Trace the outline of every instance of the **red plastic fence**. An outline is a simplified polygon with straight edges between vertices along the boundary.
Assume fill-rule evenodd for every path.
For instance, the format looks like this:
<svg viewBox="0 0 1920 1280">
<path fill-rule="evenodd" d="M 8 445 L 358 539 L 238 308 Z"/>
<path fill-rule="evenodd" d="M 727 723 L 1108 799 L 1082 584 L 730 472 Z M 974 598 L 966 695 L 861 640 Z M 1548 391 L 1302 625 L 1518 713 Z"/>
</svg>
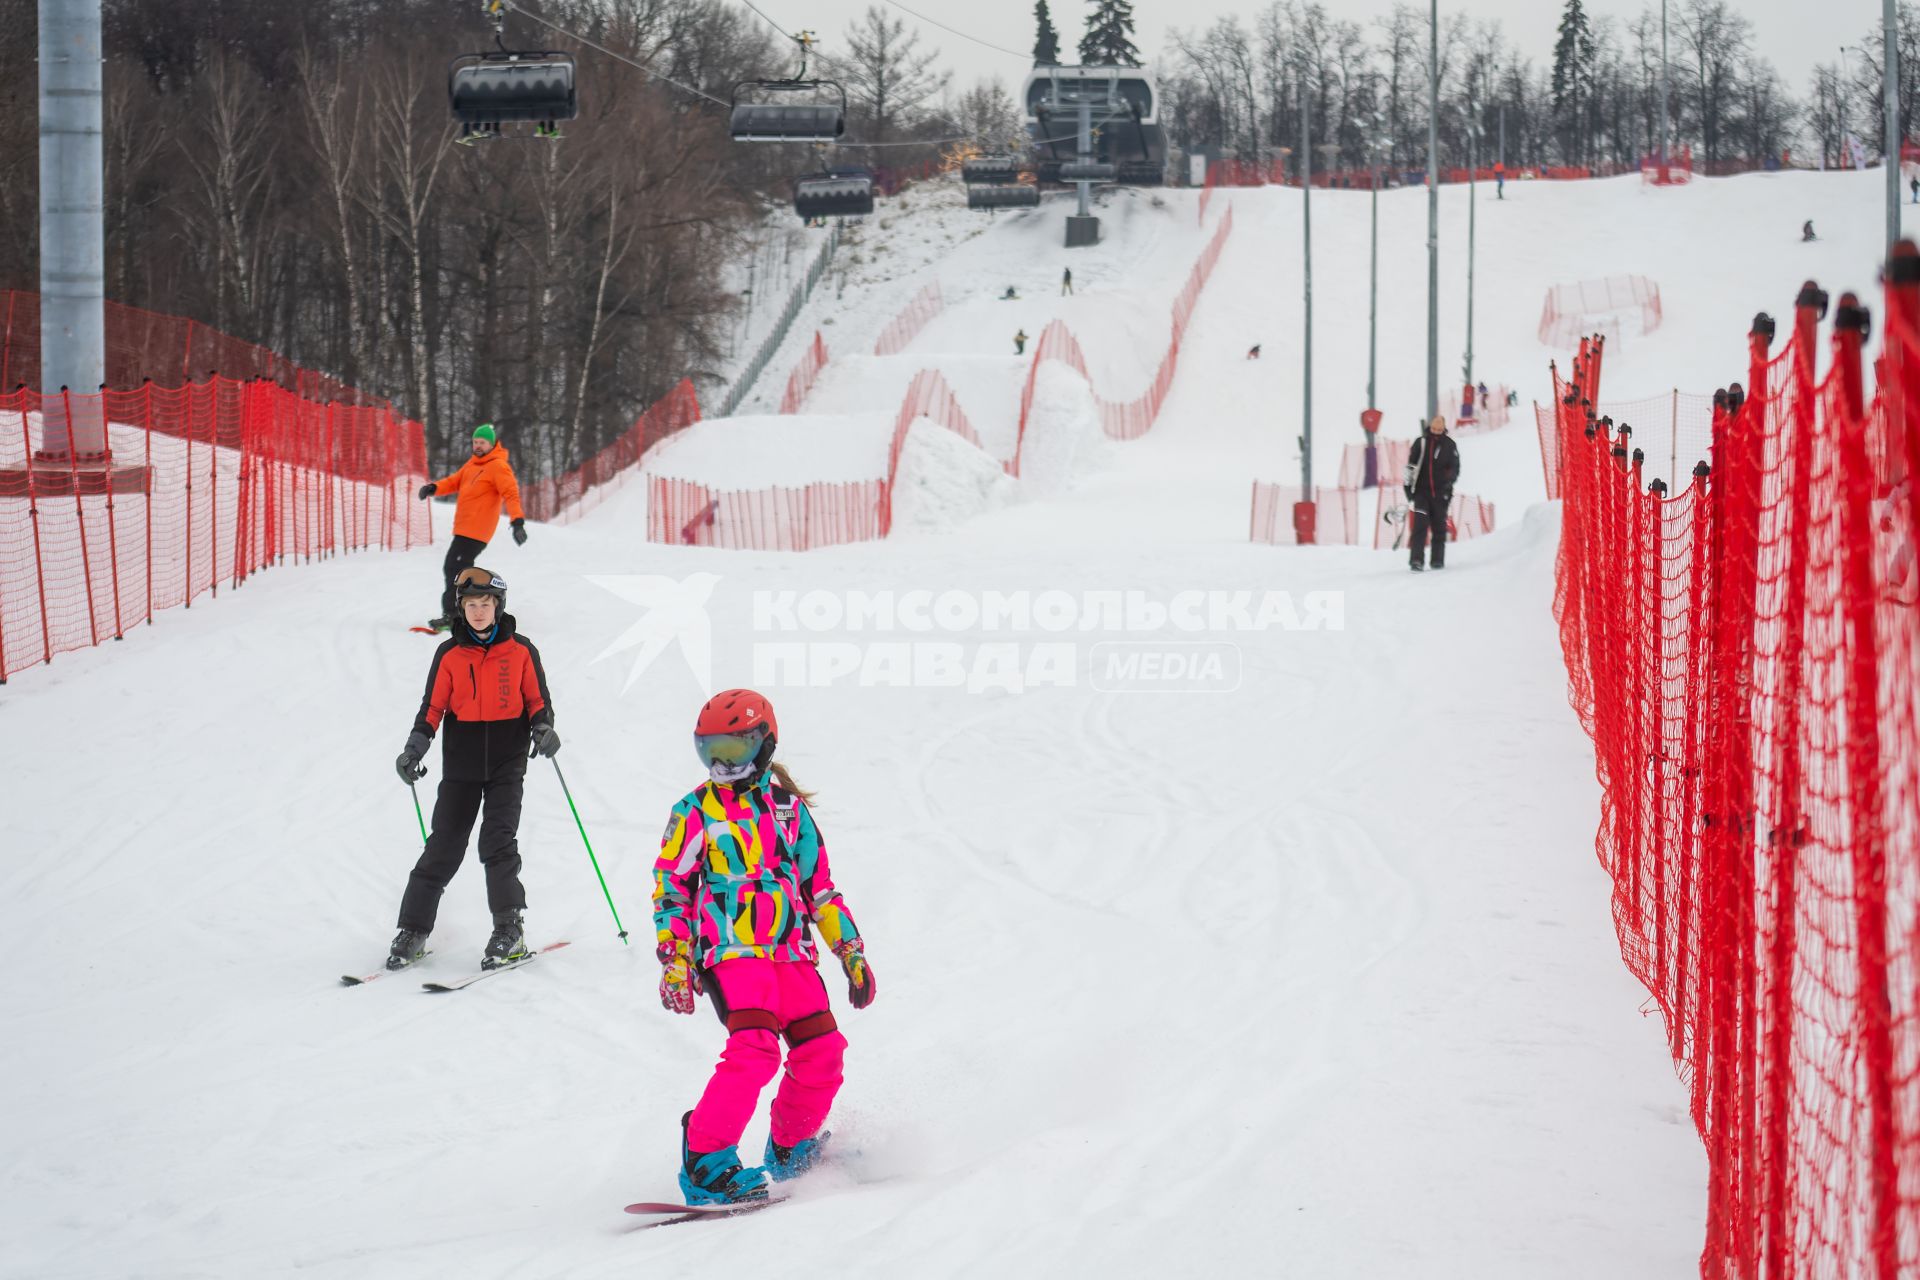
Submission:
<svg viewBox="0 0 1920 1280">
<path fill-rule="evenodd" d="M 1376 440 L 1376 485 L 1395 486 L 1403 483 L 1404 469 L 1410 455 L 1411 440 L 1386 438 Z M 1350 443 L 1343 446 L 1338 485 L 1342 488 L 1356 490 L 1375 486 L 1366 484 L 1365 465 L 1367 446 L 1362 443 Z"/>
<path fill-rule="evenodd" d="M 1137 439 L 1153 426 L 1177 369 L 1181 341 L 1195 307 L 1233 228 L 1233 209 L 1228 207 L 1207 245 L 1196 262 L 1174 304 L 1169 345 L 1146 392 L 1129 401 L 1106 400 L 1095 389 L 1094 397 L 1105 433 L 1114 440 Z M 1037 373 L 1044 360 L 1060 360 L 1091 380 L 1078 340 L 1061 320 L 1056 319 L 1048 324 L 1036 345 L 1022 393 L 1016 447 L 1008 473 L 1018 477 L 1033 402 Z"/>
<path fill-rule="evenodd" d="M 1640 170 L 1644 183 L 1657 186 L 1683 185 L 1689 183 L 1693 175 L 1693 160 L 1690 146 L 1668 151 L 1666 162 L 1662 163 L 1657 153 L 1646 155 L 1641 159 Z"/>
<path fill-rule="evenodd" d="M 982 442 L 941 373 L 924 369 L 916 375 L 900 405 L 889 442 L 885 476 L 876 480 L 722 492 L 689 481 L 650 477 L 648 535 L 650 541 L 746 549 L 800 550 L 888 536 L 892 525 L 892 499 L 902 451 L 913 421 L 925 416 L 981 448 Z M 1117 439 L 1135 439 L 1150 427 L 1172 381 L 1182 335 L 1233 225 L 1230 207 L 1174 303 L 1169 347 L 1146 394 L 1129 403 L 1097 400 L 1106 434 Z M 1020 427 L 1014 455 L 1000 464 L 1008 474 L 1017 476 L 1038 366 L 1046 358 L 1061 359 L 1086 375 L 1084 356 L 1069 330 L 1057 320 L 1042 333 L 1022 395 Z M 876 346 L 876 354 L 893 354 L 904 348 L 943 306 L 938 282 L 930 282 L 888 327 Z M 812 353 L 790 377 L 783 413 L 793 401 Z M 824 344 L 816 334 L 815 351 L 821 364 L 826 360 Z M 624 469 L 640 458 L 637 446 L 630 460 L 616 464 Z"/>
<path fill-rule="evenodd" d="M 944 302 L 938 281 L 934 280 L 924 286 L 882 332 L 875 345 L 875 354 L 881 356 L 895 355 L 904 350 L 930 321 L 944 309 Z"/>
<path fill-rule="evenodd" d="M 1643 276 L 1624 276 L 1552 286 L 1547 292 L 1538 331 L 1539 341 L 1550 346 L 1572 348 L 1601 328 L 1611 328 L 1611 337 L 1619 337 L 1616 316 L 1637 314 L 1640 334 L 1654 332 L 1662 322 L 1663 314 L 1659 285 Z"/>
<path fill-rule="evenodd" d="M 1254 481 L 1250 525 L 1250 541 L 1271 545 L 1300 545 L 1294 515 L 1296 504 L 1302 501 L 1303 491 L 1300 486 Z M 1357 545 L 1361 526 L 1356 489 L 1315 487 L 1313 498 L 1315 516 L 1314 541 L 1315 545 Z"/>
<path fill-rule="evenodd" d="M 884 537 L 887 514 L 886 480 L 816 483 L 800 488 L 778 487 L 754 490 L 714 491 L 693 482 L 660 476 L 648 476 L 648 539 L 652 542 L 767 550 L 797 550 Z"/>
<path fill-rule="evenodd" d="M 1617 428 L 1630 428 L 1634 446 L 1644 453 L 1647 476 L 1667 481 L 1670 488 L 1677 488 L 1690 475 L 1694 464 L 1710 457 L 1715 397 L 1675 390 L 1667 394 L 1634 401 L 1609 401 L 1592 406 L 1596 418 L 1607 420 Z M 1556 409 L 1535 403 L 1534 409 L 1551 500 L 1559 496 L 1557 467 L 1554 463 L 1558 442 Z"/>
<path fill-rule="evenodd" d="M 1451 433 L 1457 436 L 1472 436 L 1483 435 L 1504 428 L 1511 421 L 1511 408 L 1507 402 L 1509 389 L 1504 383 L 1489 388 L 1484 400 L 1476 395 L 1475 415 L 1471 418 L 1462 417 L 1460 411 L 1464 406 L 1464 395 L 1460 404 L 1443 405 L 1443 412 L 1448 421 Z"/>
<path fill-rule="evenodd" d="M 108 389 L 132 391 L 149 378 L 166 386 L 180 386 L 215 375 L 234 380 L 267 379 L 309 400 L 364 406 L 388 407 L 387 401 L 306 369 L 269 350 L 182 317 L 160 314 L 108 301 L 105 305 L 106 363 L 105 384 Z M 40 297 L 32 291 L 0 291 L 0 390 L 39 385 L 41 376 Z"/>
<path fill-rule="evenodd" d="M 1208 165 L 1206 185 L 1223 187 L 1300 186 L 1299 176 L 1287 158 L 1277 157 L 1268 162 L 1221 159 Z M 1538 166 L 1511 169 L 1506 175 L 1507 180 L 1583 180 L 1629 172 L 1621 166 L 1607 165 L 1599 168 Z M 1318 171 L 1311 176 L 1314 188 L 1372 190 L 1374 175 L 1368 168 Z M 1383 187 L 1425 185 L 1425 168 L 1381 169 L 1379 176 Z M 1469 180 L 1468 168 L 1461 166 L 1441 169 L 1441 184 L 1463 184 Z M 1492 184 L 1498 176 L 1493 167 L 1485 166 L 1473 171 L 1475 181 Z"/>
<path fill-rule="evenodd" d="M 268 382 L 219 378 L 187 386 L 61 397 L 54 410 L 82 418 L 104 414 L 117 485 L 104 485 L 101 472 L 45 458 L 41 394 L 27 389 L 0 397 L 0 679 L 66 652 L 118 637 L 160 611 L 234 585 L 271 564 L 372 547 L 405 548 L 431 542 L 430 507 L 413 497 L 427 470 L 421 425 L 396 418 L 387 408 L 314 403 Z"/>
<path fill-rule="evenodd" d="M 637 474 L 637 467 L 647 450 L 663 439 L 701 419 L 697 394 L 690 379 L 684 379 L 644 412 L 627 432 L 575 469 L 560 476 L 547 478 L 522 488 L 522 504 L 528 515 L 535 520 L 566 523 L 599 505 L 616 486 Z"/>
<path fill-rule="evenodd" d="M 1577 363 L 1571 384 L 1555 379 L 1563 517 L 1555 601 L 1573 705 L 1593 737 L 1603 803 L 1596 851 L 1613 880 L 1613 911 L 1624 958 L 1661 1009 L 1709 1162 L 1704 1277 L 1893 1279 L 1920 1274 L 1920 585 L 1914 551 L 1920 520 L 1912 478 L 1920 468 L 1920 253 L 1902 244 L 1888 269 L 1886 337 L 1874 403 L 1863 401 L 1864 315 L 1847 295 L 1836 308 L 1829 376 L 1815 384 L 1823 296 L 1804 293 L 1776 358 L 1763 335 L 1751 341 L 1745 405 L 1717 418 L 1712 463 L 1676 492 L 1649 492 L 1628 440 L 1590 414 L 1597 376 Z"/>
<path fill-rule="evenodd" d="M 1400 549 L 1407 545 L 1406 539 L 1411 530 L 1410 515 L 1402 490 L 1396 483 L 1378 487 L 1371 542 L 1375 549 Z M 1496 512 L 1493 502 L 1468 494 L 1456 493 L 1448 509 L 1447 534 L 1449 541 L 1463 541 L 1493 533 L 1495 526 Z"/>
<path fill-rule="evenodd" d="M 799 412 L 828 362 L 829 354 L 822 337 L 817 330 L 812 341 L 791 373 L 786 385 L 779 412 L 788 415 Z"/>
</svg>

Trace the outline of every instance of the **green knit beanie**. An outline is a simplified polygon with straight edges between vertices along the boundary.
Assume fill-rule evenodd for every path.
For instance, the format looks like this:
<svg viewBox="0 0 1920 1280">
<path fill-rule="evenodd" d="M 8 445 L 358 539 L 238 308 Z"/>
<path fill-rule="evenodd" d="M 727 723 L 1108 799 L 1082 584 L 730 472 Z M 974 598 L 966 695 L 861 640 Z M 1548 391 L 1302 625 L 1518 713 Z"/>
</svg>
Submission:
<svg viewBox="0 0 1920 1280">
<path fill-rule="evenodd" d="M 473 439 L 483 439 L 490 445 L 497 444 L 497 437 L 492 423 L 484 423 L 475 428 L 473 435 Z"/>
</svg>

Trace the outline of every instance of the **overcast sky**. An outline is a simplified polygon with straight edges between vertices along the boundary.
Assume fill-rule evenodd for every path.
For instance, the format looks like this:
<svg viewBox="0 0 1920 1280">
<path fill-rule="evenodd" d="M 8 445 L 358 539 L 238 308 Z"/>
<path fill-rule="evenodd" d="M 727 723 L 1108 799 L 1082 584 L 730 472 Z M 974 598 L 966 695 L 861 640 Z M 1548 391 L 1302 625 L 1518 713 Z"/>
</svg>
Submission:
<svg viewBox="0 0 1920 1280">
<path fill-rule="evenodd" d="M 1733 6 L 1753 22 L 1757 52 L 1774 63 L 1795 96 L 1803 96 L 1815 63 L 1837 61 L 1841 43 L 1854 43 L 1879 25 L 1882 0 L 1734 0 Z M 1033 38 L 1032 0 L 900 0 L 911 9 L 985 41 L 1016 51 L 1030 50 Z M 1549 66 L 1562 0 L 1475 0 L 1470 4 L 1442 2 L 1441 13 L 1499 20 L 1511 45 L 1541 66 Z M 1247 0 L 1134 0 L 1138 43 L 1147 62 L 1156 62 L 1166 49 L 1168 27 L 1200 28 L 1229 13 L 1248 21 L 1264 4 Z M 1031 62 L 983 47 L 895 8 L 889 11 L 923 33 L 924 45 L 938 48 L 958 87 L 967 87 L 977 78 L 1000 76 L 1015 93 Z M 778 23 L 815 28 L 828 55 L 844 52 L 846 23 L 875 0 L 755 0 Z M 1090 0 L 1049 0 L 1066 58 L 1076 49 Z M 1330 0 L 1326 7 L 1334 16 L 1372 25 L 1393 8 L 1393 0 Z M 1591 15 L 1611 15 L 1623 25 L 1654 0 L 1586 0 Z"/>
</svg>

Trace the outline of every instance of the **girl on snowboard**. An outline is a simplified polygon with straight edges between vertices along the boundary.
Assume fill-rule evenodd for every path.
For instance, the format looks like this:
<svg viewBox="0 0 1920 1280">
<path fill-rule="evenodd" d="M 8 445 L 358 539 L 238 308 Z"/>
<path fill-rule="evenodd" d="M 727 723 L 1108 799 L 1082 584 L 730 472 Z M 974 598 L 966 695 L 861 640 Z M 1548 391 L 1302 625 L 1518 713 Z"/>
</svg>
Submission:
<svg viewBox="0 0 1920 1280">
<path fill-rule="evenodd" d="M 877 990 L 857 928 L 830 876 L 827 853 L 803 792 L 774 757 L 778 727 L 771 704 L 757 692 L 738 688 L 717 694 L 700 709 L 693 742 L 710 778 L 673 806 L 654 871 L 654 911 L 662 1004 L 671 1012 L 691 1015 L 698 994 L 709 995 L 729 1037 L 698 1105 L 683 1116 L 681 1188 L 688 1204 L 731 1203 L 767 1197 L 768 1184 L 803 1174 L 818 1158 L 830 1134 L 821 1128 L 841 1084 L 845 1038 L 838 1032 L 818 966 L 814 927 L 842 964 L 854 1008 L 867 1008 Z M 771 1129 L 762 1167 L 743 1167 L 736 1147 L 763 1089 L 781 1069 L 780 1036 L 787 1041 L 786 1067 L 771 1107 Z"/>
</svg>

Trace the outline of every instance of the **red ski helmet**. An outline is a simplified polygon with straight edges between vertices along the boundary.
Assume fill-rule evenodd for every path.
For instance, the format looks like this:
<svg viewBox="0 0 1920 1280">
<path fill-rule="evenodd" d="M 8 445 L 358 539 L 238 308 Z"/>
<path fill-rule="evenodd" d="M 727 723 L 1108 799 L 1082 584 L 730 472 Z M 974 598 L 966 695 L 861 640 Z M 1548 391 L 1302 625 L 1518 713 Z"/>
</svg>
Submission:
<svg viewBox="0 0 1920 1280">
<path fill-rule="evenodd" d="M 694 735 L 695 750 L 715 781 L 730 786 L 764 773 L 776 747 L 777 726 L 772 707 L 763 696 L 751 690 L 735 689 L 717 694 L 701 708 Z"/>
<path fill-rule="evenodd" d="M 767 698 L 752 690 L 738 688 L 722 691 L 711 698 L 701 707 L 694 730 L 696 735 L 745 733 L 763 725 L 770 736 L 777 736 L 778 730 L 774 710 Z"/>
</svg>

